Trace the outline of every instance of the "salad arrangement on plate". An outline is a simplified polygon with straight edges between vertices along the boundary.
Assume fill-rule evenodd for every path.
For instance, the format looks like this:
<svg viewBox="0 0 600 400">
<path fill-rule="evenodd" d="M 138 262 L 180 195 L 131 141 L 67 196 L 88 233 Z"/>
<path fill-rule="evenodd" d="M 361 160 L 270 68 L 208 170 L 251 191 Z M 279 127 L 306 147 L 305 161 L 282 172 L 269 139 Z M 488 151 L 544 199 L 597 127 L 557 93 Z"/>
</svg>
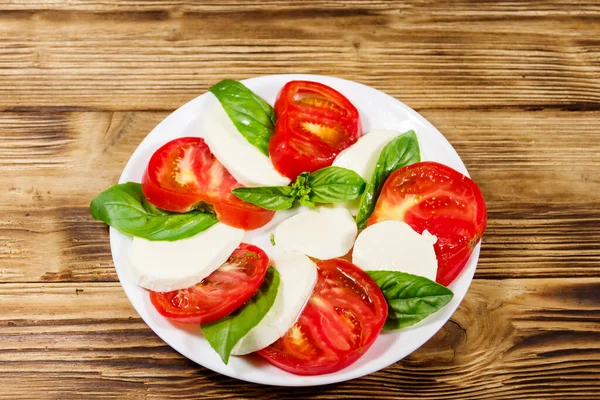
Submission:
<svg viewBox="0 0 600 400">
<path fill-rule="evenodd" d="M 91 203 L 92 216 L 133 237 L 129 260 L 129 277 L 148 291 L 151 303 L 163 317 L 179 323 L 200 325 L 203 336 L 226 364 L 232 355 L 256 353 L 278 368 L 299 375 L 317 375 L 340 371 L 360 358 L 383 330 L 399 330 L 414 325 L 444 307 L 454 296 L 448 285 L 460 274 L 485 229 L 487 217 L 481 190 L 471 179 L 443 164 L 421 160 L 419 142 L 415 131 L 378 130 L 363 135 L 358 109 L 343 95 L 325 84 L 307 81 L 290 81 L 281 88 L 273 107 L 238 81 L 224 80 L 209 89 L 219 102 L 204 118 L 203 132 L 193 137 L 182 137 L 165 143 L 151 156 L 141 181 L 118 184 L 98 195 Z M 259 229 L 270 231 L 269 249 L 243 242 L 247 232 Z"/>
</svg>

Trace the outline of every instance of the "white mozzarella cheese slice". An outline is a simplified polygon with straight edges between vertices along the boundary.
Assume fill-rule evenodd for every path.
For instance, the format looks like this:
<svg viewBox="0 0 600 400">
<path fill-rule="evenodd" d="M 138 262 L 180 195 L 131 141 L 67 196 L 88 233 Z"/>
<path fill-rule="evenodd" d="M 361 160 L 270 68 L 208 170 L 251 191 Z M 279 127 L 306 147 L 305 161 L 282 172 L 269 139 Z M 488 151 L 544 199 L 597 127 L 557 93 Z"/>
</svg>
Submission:
<svg viewBox="0 0 600 400">
<path fill-rule="evenodd" d="M 433 246 L 438 239 L 425 230 L 422 234 L 417 233 L 405 222 L 389 220 L 374 224 L 366 228 L 359 234 L 354 246 L 352 257 L 352 262 L 364 270 L 383 270 L 404 272 L 425 277 L 435 281 L 437 272 L 437 260 Z"/>
<path fill-rule="evenodd" d="M 135 282 L 144 288 L 159 292 L 163 292 L 187 288 L 196 284 L 220 267 L 240 244 L 243 238 L 244 231 L 222 223 L 218 223 L 192 237 L 174 241 L 150 241 L 142 238 L 134 237 L 129 259 L 130 273 Z"/>
<path fill-rule="evenodd" d="M 231 354 L 238 355 L 248 354 L 262 349 L 273 343 L 281 337 L 293 326 L 311 295 L 317 280 L 317 271 L 316 264 L 304 255 L 296 252 L 281 252 L 270 258 L 280 275 L 280 284 L 274 304 L 262 320 L 234 346 Z"/>
<path fill-rule="evenodd" d="M 293 250 L 317 259 L 326 259 L 344 256 L 352 247 L 357 234 L 357 226 L 351 214 L 344 208 L 339 208 L 324 206 L 320 206 L 315 209 L 299 213 L 281 222 L 275 229 L 274 238 L 277 250 L 282 251 L 288 251 Z"/>
<path fill-rule="evenodd" d="M 393 139 L 400 135 L 398 131 L 384 130 L 375 130 L 363 136 L 355 143 L 341 152 L 334 161 L 333 165 L 349 169 L 354 171 L 360 175 L 366 182 L 370 181 L 380 154 L 384 147 Z M 358 213 L 360 198 L 349 201 L 337 203 L 337 205 L 348 209 L 353 216 Z"/>
<path fill-rule="evenodd" d="M 250 144 L 247 140 L 237 129 L 220 103 L 207 112 L 204 122 L 204 138 L 211 151 L 217 159 L 241 185 L 252 187 L 261 186 L 285 186 L 290 183 L 290 179 L 279 174 L 275 169 L 269 157 L 260 152 L 254 145 Z"/>
</svg>

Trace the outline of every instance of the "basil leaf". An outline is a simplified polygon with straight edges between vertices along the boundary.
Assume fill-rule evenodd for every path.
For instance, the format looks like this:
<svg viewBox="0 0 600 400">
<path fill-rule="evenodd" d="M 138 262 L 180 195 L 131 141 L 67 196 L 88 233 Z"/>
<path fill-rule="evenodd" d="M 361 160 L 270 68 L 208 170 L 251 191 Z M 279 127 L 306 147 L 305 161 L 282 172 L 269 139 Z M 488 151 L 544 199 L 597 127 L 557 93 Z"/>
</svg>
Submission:
<svg viewBox="0 0 600 400">
<path fill-rule="evenodd" d="M 232 192 L 235 196 L 247 202 L 269 210 L 285 210 L 293 207 L 295 198 L 292 194 L 292 188 L 288 186 L 273 186 L 271 187 L 242 187 L 233 189 Z"/>
<path fill-rule="evenodd" d="M 316 171 L 308 176 L 308 184 L 311 189 L 310 196 L 310 201 L 321 203 L 330 203 L 351 200 L 356 198 L 364 192 L 366 184 L 360 175 L 353 171 L 345 168 L 334 166 L 330 166 Z"/>
<path fill-rule="evenodd" d="M 388 317 L 383 328 L 388 330 L 399 329 L 413 325 L 445 306 L 453 297 L 453 292 L 446 287 L 423 277 L 406 273 L 393 271 L 366 271 L 381 289 L 388 303 Z"/>
<path fill-rule="evenodd" d="M 278 271 L 274 268 L 269 266 L 263 282 L 257 292 L 250 300 L 237 310 L 231 314 L 217 321 L 201 325 L 201 329 L 205 337 L 211 346 L 219 355 L 224 363 L 227 364 L 230 356 L 231 351 L 238 341 L 260 322 L 271 308 L 275 300 L 280 284 L 280 279 Z"/>
<path fill-rule="evenodd" d="M 368 219 L 373 211 L 382 188 L 388 177 L 396 170 L 404 166 L 412 164 L 420 161 L 420 151 L 417 137 L 414 131 L 410 130 L 400 135 L 387 144 L 383 149 L 380 155 L 371 179 L 366 188 L 361 198 L 359 209 L 356 219 L 358 227 L 361 229 L 365 227 Z"/>
<path fill-rule="evenodd" d="M 334 166 L 324 168 L 313 173 L 304 172 L 300 174 L 290 186 L 254 187 L 244 187 L 233 189 L 232 193 L 237 197 L 247 202 L 269 210 L 283 210 L 292 208 L 297 200 L 302 205 L 314 209 L 316 203 L 330 203 L 354 199 L 364 191 L 366 185 L 363 179 L 358 174 L 351 170 Z"/>
<path fill-rule="evenodd" d="M 212 214 L 196 211 L 192 211 L 185 213 L 171 213 L 157 208 L 148 202 L 144 196 L 140 183 L 129 182 L 116 185 L 103 192 L 94 198 L 90 205 L 90 210 L 93 218 L 102 221 L 124 233 L 154 241 L 160 240 L 172 241 L 193 236 L 209 228 L 217 222 Z"/>
<path fill-rule="evenodd" d="M 275 118 L 274 109 L 266 102 L 241 83 L 234 80 L 227 79 L 221 81 L 213 86 L 209 89 L 217 98 L 225 110 L 231 120 L 238 130 L 246 139 L 250 143 L 256 147 L 264 154 L 268 157 L 268 144 L 274 130 Z"/>
</svg>

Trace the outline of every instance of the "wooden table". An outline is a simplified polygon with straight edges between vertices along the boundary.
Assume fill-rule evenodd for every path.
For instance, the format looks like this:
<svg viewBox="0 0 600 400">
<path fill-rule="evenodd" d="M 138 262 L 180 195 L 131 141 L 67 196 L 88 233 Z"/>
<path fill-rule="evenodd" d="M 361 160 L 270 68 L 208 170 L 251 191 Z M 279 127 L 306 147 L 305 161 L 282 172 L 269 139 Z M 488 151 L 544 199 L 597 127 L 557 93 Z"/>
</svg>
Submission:
<svg viewBox="0 0 600 400">
<path fill-rule="evenodd" d="M 269 1 L 231 0 L 193 2 L 130 0 L 119 4 L 94 0 L 0 0 L 0 398 L 251 398 L 272 399 L 313 398 L 464 399 L 600 399 L 600 2 L 551 0 L 534 2 L 408 1 Z M 489 211 L 489 222 L 475 279 L 463 303 L 445 327 L 419 350 L 393 366 L 360 379 L 331 386 L 289 390 L 245 383 L 216 374 L 185 359 L 160 340 L 140 319 L 127 300 L 114 272 L 106 226 L 91 219 L 88 204 L 95 195 L 116 182 L 129 156 L 146 134 L 175 108 L 206 91 L 210 85 L 225 77 L 237 79 L 278 73 L 317 73 L 355 80 L 393 95 L 427 117 L 453 144 L 484 193 Z"/>
</svg>

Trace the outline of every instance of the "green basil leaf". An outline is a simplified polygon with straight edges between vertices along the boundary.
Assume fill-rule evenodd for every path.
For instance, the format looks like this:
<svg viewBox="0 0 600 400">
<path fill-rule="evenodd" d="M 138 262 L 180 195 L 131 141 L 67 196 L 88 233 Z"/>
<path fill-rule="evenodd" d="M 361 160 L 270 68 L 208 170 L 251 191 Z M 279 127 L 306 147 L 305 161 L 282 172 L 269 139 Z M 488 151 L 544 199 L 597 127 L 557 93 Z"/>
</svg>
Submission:
<svg viewBox="0 0 600 400">
<path fill-rule="evenodd" d="M 270 236 L 270 242 L 272 246 L 275 246 L 276 245 L 274 233 L 271 233 Z"/>
<path fill-rule="evenodd" d="M 373 211 L 382 188 L 388 177 L 395 171 L 400 168 L 420 161 L 420 151 L 417 137 L 414 131 L 410 130 L 400 135 L 387 144 L 383 149 L 380 155 L 371 179 L 367 186 L 360 200 L 359 210 L 356 219 L 358 227 L 362 229 L 366 226 L 367 221 Z"/>
<path fill-rule="evenodd" d="M 246 139 L 250 143 L 256 147 L 264 154 L 268 157 L 268 143 L 273 133 L 275 121 L 275 116 L 274 109 L 265 101 L 241 83 L 234 80 L 227 79 L 221 81 L 213 86 L 209 89 L 217 98 L 225 110 L 231 120 L 238 130 Z"/>
<path fill-rule="evenodd" d="M 217 321 L 201 325 L 201 329 L 205 337 L 211 346 L 219 355 L 224 363 L 227 364 L 232 350 L 239 340 L 244 336 L 262 320 L 274 303 L 280 284 L 280 278 L 277 270 L 269 266 L 263 282 L 257 292 L 250 300 L 237 310 L 231 314 Z"/>
<path fill-rule="evenodd" d="M 446 287 L 423 277 L 406 273 L 393 271 L 366 271 L 381 289 L 388 303 L 388 317 L 383 328 L 388 330 L 399 329 L 413 325 L 445 306 L 453 297 L 453 292 Z"/>
<path fill-rule="evenodd" d="M 193 236 L 209 228 L 217 222 L 213 214 L 196 211 L 192 211 L 185 213 L 171 213 L 157 208 L 148 202 L 144 196 L 140 183 L 129 182 L 116 185 L 96 196 L 91 203 L 90 210 L 93 218 L 102 221 L 124 233 L 150 240 L 172 241 Z"/>
<path fill-rule="evenodd" d="M 235 196 L 247 202 L 269 210 L 285 210 L 293 207 L 295 198 L 292 194 L 292 188 L 288 186 L 272 186 L 270 187 L 242 187 L 233 189 L 232 192 Z"/>
<path fill-rule="evenodd" d="M 351 200 L 356 198 L 364 192 L 366 184 L 360 175 L 353 171 L 345 168 L 334 166 L 330 166 L 316 171 L 309 176 L 308 183 L 311 189 L 310 196 L 311 201 L 321 203 L 330 203 Z"/>
</svg>

